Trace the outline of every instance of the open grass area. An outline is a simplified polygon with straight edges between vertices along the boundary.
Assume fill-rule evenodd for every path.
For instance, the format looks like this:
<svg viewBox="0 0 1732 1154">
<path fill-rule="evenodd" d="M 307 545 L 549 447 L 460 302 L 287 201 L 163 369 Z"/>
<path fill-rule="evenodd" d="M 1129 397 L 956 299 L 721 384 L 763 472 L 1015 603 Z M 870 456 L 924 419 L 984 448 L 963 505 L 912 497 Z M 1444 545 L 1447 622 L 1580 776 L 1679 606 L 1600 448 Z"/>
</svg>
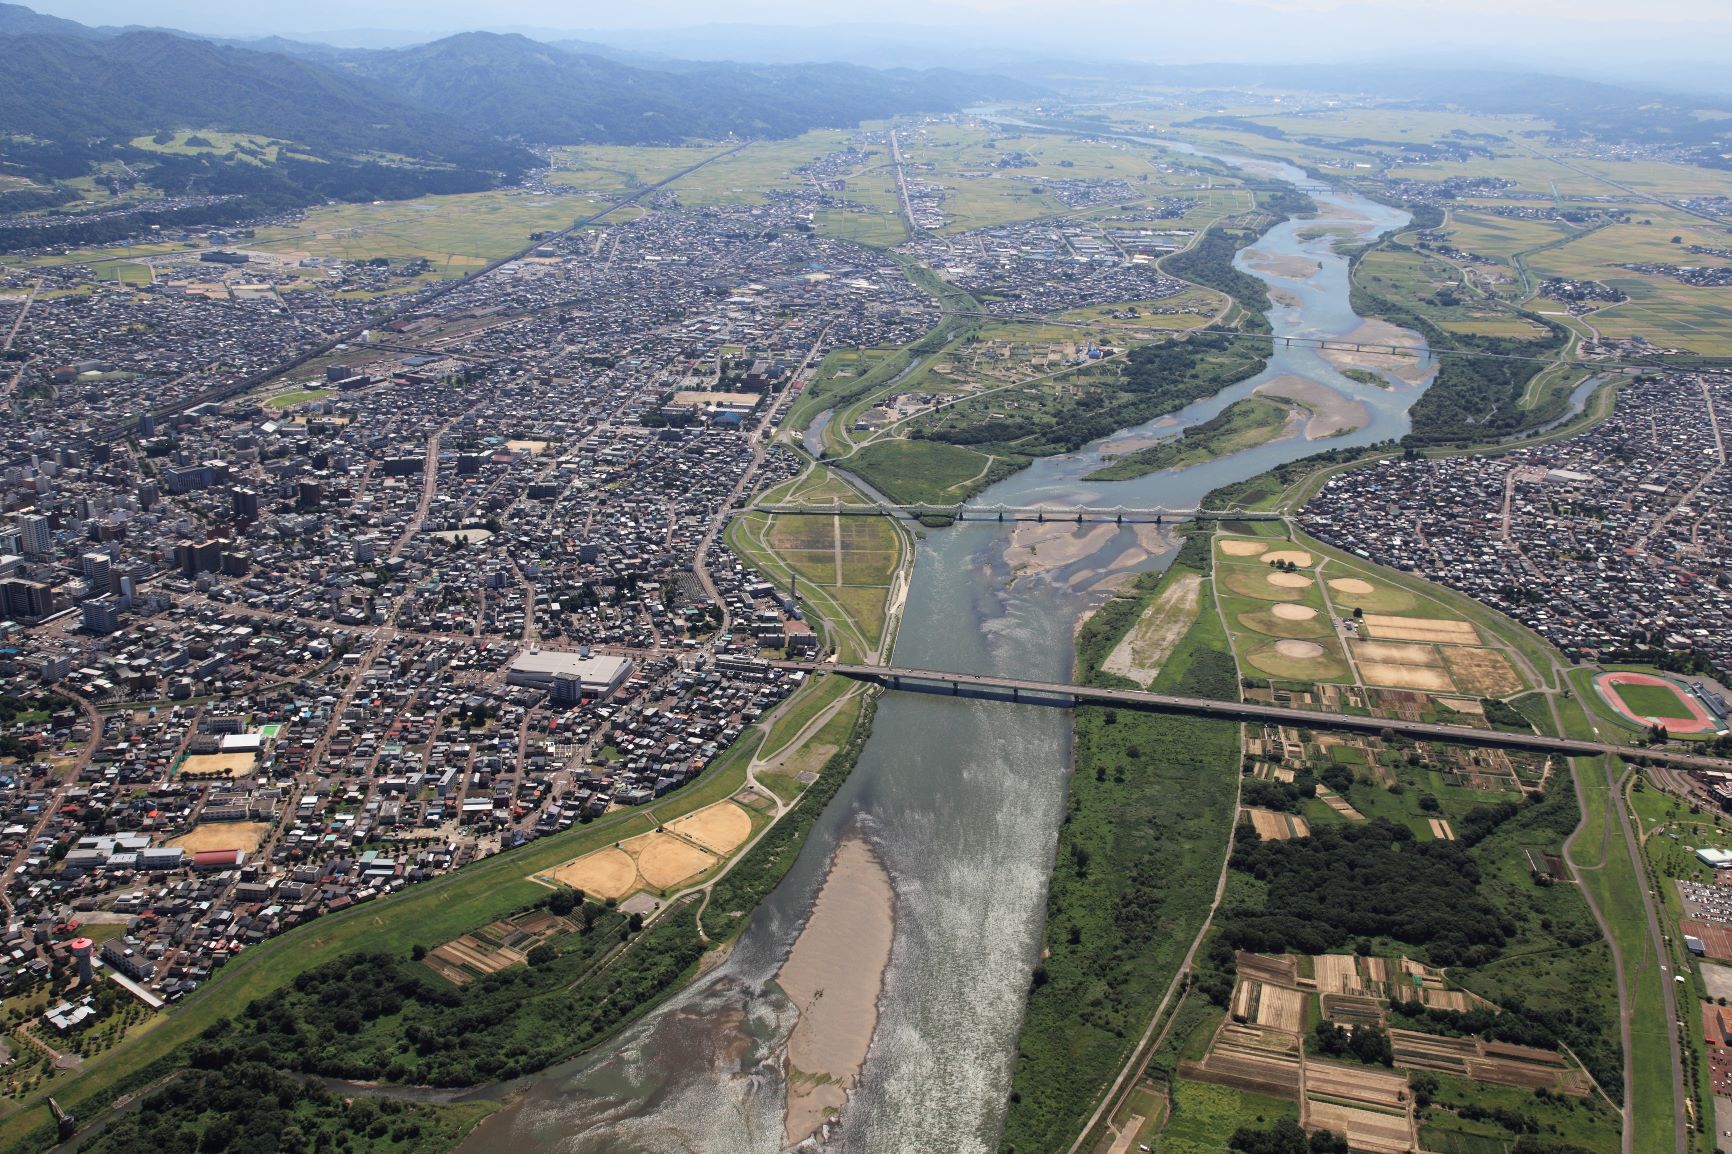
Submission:
<svg viewBox="0 0 1732 1154">
<path fill-rule="evenodd" d="M 894 502 L 905 504 L 957 504 L 1021 466 L 1021 460 L 994 457 L 960 446 L 924 440 L 882 440 L 873 443 L 848 458 L 845 467 Z"/>
<path fill-rule="evenodd" d="M 1660 984 L 1672 979 L 1661 967 L 1670 961 L 1656 954 L 1640 895 L 1645 884 L 1628 852 L 1614 807 L 1621 806 L 1612 782 L 1625 771 L 1621 762 L 1583 759 L 1579 763 L 1580 778 L 1589 802 L 1589 828 L 1605 821 L 1603 815 L 1611 809 L 1609 832 L 1600 842 L 1589 838 L 1587 829 L 1575 848 L 1581 883 L 1594 895 L 1612 937 L 1622 952 L 1626 983 L 1625 1004 L 1632 1017 L 1631 1036 L 1633 1051 L 1624 1057 L 1635 1069 L 1634 1117 L 1631 1121 L 1637 1150 L 1670 1149 L 1673 1135 L 1670 1042 Z M 1592 855 L 1596 848 L 1604 854 L 1596 869 Z"/>
</svg>

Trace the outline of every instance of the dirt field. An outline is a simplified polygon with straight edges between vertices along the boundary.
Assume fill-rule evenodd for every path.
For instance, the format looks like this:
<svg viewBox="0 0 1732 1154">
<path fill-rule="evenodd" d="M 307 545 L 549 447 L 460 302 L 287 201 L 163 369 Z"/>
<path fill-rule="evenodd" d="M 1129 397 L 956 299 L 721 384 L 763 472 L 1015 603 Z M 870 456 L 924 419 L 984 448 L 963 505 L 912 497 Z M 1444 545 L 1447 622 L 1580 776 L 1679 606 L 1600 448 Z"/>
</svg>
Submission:
<svg viewBox="0 0 1732 1154">
<path fill-rule="evenodd" d="M 1455 836 L 1447 820 L 1435 818 L 1428 818 L 1431 833 L 1434 839 L 1451 841 L 1455 840 Z"/>
<path fill-rule="evenodd" d="M 553 871 L 550 876 L 554 881 L 578 889 L 586 895 L 602 899 L 623 897 L 637 887 L 638 873 L 635 861 L 620 849 L 608 848 L 583 856 Z"/>
<path fill-rule="evenodd" d="M 670 823 L 668 829 L 724 857 L 750 838 L 751 822 L 747 812 L 732 801 L 724 801 L 708 807 Z"/>
<path fill-rule="evenodd" d="M 1360 661 L 1358 670 L 1366 684 L 1399 688 L 1454 692 L 1456 687 L 1443 669 L 1385 663 Z"/>
<path fill-rule="evenodd" d="M 1144 685 L 1152 682 L 1196 617 L 1200 604 L 1200 576 L 1187 574 L 1173 581 L 1145 611 L 1139 620 L 1102 662 L 1103 670 Z"/>
<path fill-rule="evenodd" d="M 1481 640 L 1475 628 L 1469 622 L 1397 616 L 1366 613 L 1362 625 L 1380 639 L 1402 640 L 1463 645 L 1479 645 Z"/>
<path fill-rule="evenodd" d="M 1285 639 L 1276 642 L 1275 649 L 1281 656 L 1300 660 L 1321 658 L 1325 653 L 1323 647 L 1313 642 L 1300 640 Z"/>
<path fill-rule="evenodd" d="M 1318 616 L 1318 611 L 1312 607 L 1301 605 L 1279 604 L 1272 607 L 1271 612 L 1272 616 L 1285 620 L 1298 621 L 1304 621 L 1313 619 Z"/>
<path fill-rule="evenodd" d="M 1482 697 L 1502 698 L 1519 692 L 1526 686 L 1504 655 L 1492 649 L 1448 647 L 1441 651 L 1446 665 L 1459 688 Z"/>
<path fill-rule="evenodd" d="M 1240 539 L 1225 539 L 1219 542 L 1223 554 L 1236 557 L 1255 556 L 1262 554 L 1268 549 L 1268 542 Z"/>
<path fill-rule="evenodd" d="M 171 840 L 166 844 L 183 849 L 188 854 L 207 851 L 236 849 L 249 853 L 255 851 L 271 828 L 270 823 L 258 822 L 214 822 L 196 826 L 186 834 Z"/>
<path fill-rule="evenodd" d="M 715 858 L 685 841 L 664 833 L 649 833 L 626 841 L 622 848 L 636 856 L 638 873 L 650 888 L 665 889 L 677 885 L 703 872 L 716 863 Z"/>
<path fill-rule="evenodd" d="M 1310 553 L 1302 550 L 1280 550 L 1263 554 L 1261 559 L 1268 562 L 1290 562 L 1301 568 L 1307 568 L 1312 565 L 1314 559 Z"/>
<path fill-rule="evenodd" d="M 1403 665 L 1441 667 L 1443 663 L 1436 650 L 1429 646 L 1369 641 L 1360 641 L 1352 644 L 1355 657 L 1362 661 Z"/>
<path fill-rule="evenodd" d="M 1305 575 L 1296 573 L 1277 572 L 1268 574 L 1266 579 L 1269 584 L 1278 588 L 1298 589 L 1310 587 L 1313 583 L 1313 579 Z"/>
<path fill-rule="evenodd" d="M 1218 565 L 1216 571 L 1217 578 L 1227 589 L 1247 597 L 1268 601 L 1297 601 L 1303 598 L 1302 587 L 1283 587 L 1272 583 L 1273 576 L 1288 576 L 1284 574 L 1269 574 L 1240 565 Z M 1303 584 L 1309 584 L 1309 578 L 1298 577 Z"/>
<path fill-rule="evenodd" d="M 233 779 L 247 775 L 253 771 L 257 758 L 256 753 L 242 753 L 189 755 L 182 761 L 179 772 L 184 777 L 206 777 L 219 776 Z"/>
<path fill-rule="evenodd" d="M 1304 818 L 1258 807 L 1246 807 L 1244 812 L 1250 818 L 1259 838 L 1265 841 L 1309 837 L 1309 827 Z"/>
<path fill-rule="evenodd" d="M 1376 592 L 1376 587 L 1369 582 L 1355 578 L 1336 578 L 1328 582 L 1331 589 L 1344 594 L 1370 594 Z"/>
</svg>

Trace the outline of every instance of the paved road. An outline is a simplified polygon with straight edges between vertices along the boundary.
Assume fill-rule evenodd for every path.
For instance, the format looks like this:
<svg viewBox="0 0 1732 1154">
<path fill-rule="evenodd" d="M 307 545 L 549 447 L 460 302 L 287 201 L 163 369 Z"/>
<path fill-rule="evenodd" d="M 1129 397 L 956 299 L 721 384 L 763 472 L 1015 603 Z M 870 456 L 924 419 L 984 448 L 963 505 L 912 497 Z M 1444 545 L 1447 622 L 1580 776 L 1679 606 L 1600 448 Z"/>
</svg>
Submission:
<svg viewBox="0 0 1732 1154">
<path fill-rule="evenodd" d="M 1030 704 L 1053 698 L 1067 699 L 1066 704 L 1082 701 L 1126 704 L 1226 719 L 1301 725 L 1308 727 L 1373 732 L 1389 729 L 1407 737 L 1583 757 L 1618 756 L 1628 759 L 1647 758 L 1690 767 L 1732 770 L 1732 760 L 1664 750 L 1576 740 L 1531 733 L 1513 733 L 1460 726 L 1341 714 L 1248 702 L 1227 702 L 1198 697 L 969 674 L 874 665 L 858 665 L 823 662 L 781 661 L 767 663 L 786 670 L 836 673 L 897 688 L 949 687 L 952 692 L 983 690 L 1032 695 Z"/>
</svg>

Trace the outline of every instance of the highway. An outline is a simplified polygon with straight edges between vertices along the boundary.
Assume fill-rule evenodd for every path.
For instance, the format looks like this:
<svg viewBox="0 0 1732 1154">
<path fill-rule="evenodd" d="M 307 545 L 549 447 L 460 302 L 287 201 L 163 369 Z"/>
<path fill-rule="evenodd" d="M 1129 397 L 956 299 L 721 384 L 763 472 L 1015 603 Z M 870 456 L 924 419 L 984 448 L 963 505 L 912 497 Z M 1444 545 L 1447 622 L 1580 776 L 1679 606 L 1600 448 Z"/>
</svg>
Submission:
<svg viewBox="0 0 1732 1154">
<path fill-rule="evenodd" d="M 1080 702 L 1117 704 L 1226 719 L 1369 732 L 1388 730 L 1412 738 L 1585 757 L 1617 756 L 1628 759 L 1643 757 L 1685 767 L 1732 771 L 1732 760 L 1668 750 L 1577 740 L 1532 733 L 1522 734 L 1462 726 L 1333 713 L 1250 702 L 1228 702 L 1188 696 L 961 673 L 884 666 L 774 660 L 769 665 L 786 670 L 833 673 L 898 689 L 1009 694 L 1013 701 L 1028 695 L 1027 704 L 1074 704 Z"/>
</svg>

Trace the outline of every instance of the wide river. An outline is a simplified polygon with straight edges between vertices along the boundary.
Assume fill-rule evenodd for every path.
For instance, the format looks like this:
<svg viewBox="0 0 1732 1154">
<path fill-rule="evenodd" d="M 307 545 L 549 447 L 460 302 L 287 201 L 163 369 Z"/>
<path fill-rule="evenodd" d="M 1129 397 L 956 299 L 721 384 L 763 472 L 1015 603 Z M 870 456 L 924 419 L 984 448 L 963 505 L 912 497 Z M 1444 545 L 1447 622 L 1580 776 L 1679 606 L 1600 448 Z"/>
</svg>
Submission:
<svg viewBox="0 0 1732 1154">
<path fill-rule="evenodd" d="M 814 829 L 789 876 L 756 912 L 728 960 L 605 1050 L 530 1080 L 521 1096 L 477 1129 L 462 1149 L 468 1154 L 524 1154 L 531 1151 L 771 1154 L 783 1148 L 783 1084 L 777 1053 L 796 1016 L 772 979 L 809 912 L 840 838 L 864 836 L 887 869 L 895 887 L 895 932 L 874 1034 L 856 1092 L 832 1132 L 830 1147 L 853 1152 L 980 1154 L 997 1148 L 1022 1006 L 1040 943 L 1047 879 L 1065 799 L 1071 736 L 1068 710 L 892 692 L 881 699 L 873 732 L 848 783 Z M 965 522 L 923 537 L 894 657 L 896 665 L 1068 680 L 1077 622 L 1101 601 L 1114 574 L 1166 565 L 1171 543 L 1151 551 L 1132 529 L 1095 526 L 1041 548 L 1063 564 L 1015 579 L 1005 557 L 1009 526 Z M 1369 422 L 1353 433 L 1314 444 L 1297 435 L 1187 469 L 1114 484 L 1080 480 L 1100 464 L 1101 445 L 1039 462 L 981 495 L 977 503 L 1192 506 L 1206 491 L 1328 447 L 1364 444 L 1404 435 L 1420 383 L 1381 388 L 1345 378 L 1311 349 L 1277 342 L 1263 374 L 1116 439 L 1164 435 L 1207 419 L 1264 381 L 1289 374 L 1319 382 L 1363 403 Z M 1342 191 L 1314 191 L 1322 218 L 1279 224 L 1254 246 L 1263 256 L 1241 266 L 1266 280 L 1276 303 L 1268 315 L 1277 336 L 1346 337 L 1362 325 L 1348 303 L 1347 261 L 1333 251 L 1332 240 L 1370 238 L 1406 222 L 1405 214 Z M 1263 160 L 1217 157 L 1257 177 L 1313 185 L 1298 169 Z"/>
</svg>

